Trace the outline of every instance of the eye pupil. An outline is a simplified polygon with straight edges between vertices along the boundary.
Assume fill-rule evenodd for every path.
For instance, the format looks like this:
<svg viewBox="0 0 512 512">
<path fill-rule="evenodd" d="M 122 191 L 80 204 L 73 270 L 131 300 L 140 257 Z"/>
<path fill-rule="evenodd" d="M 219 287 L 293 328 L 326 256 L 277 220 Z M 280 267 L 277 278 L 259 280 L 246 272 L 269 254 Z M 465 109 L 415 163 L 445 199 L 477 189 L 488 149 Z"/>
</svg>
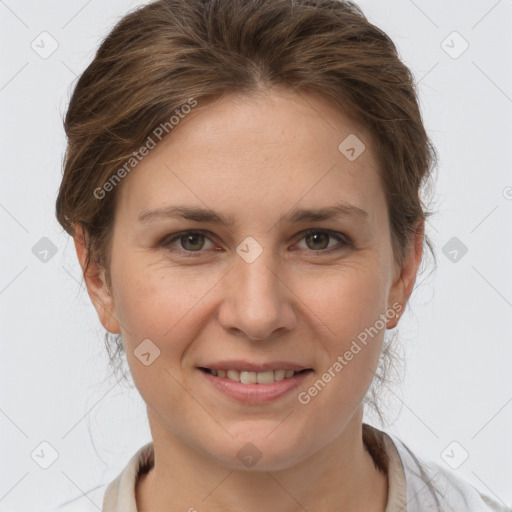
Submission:
<svg viewBox="0 0 512 512">
<path fill-rule="evenodd" d="M 193 243 L 198 241 L 196 240 L 203 238 L 204 240 L 204 235 L 198 234 L 190 234 L 183 237 L 182 236 L 182 240 L 184 239 L 186 244 L 182 244 L 184 249 L 189 250 L 193 250 L 202 248 L 202 244 L 199 244 L 199 247 Z M 186 246 L 188 242 L 189 242 L 192 241 L 192 246 L 191 248 Z"/>
<path fill-rule="evenodd" d="M 323 249 L 327 247 L 328 243 L 329 235 L 325 233 L 321 233 L 317 232 L 315 233 L 311 233 L 306 236 L 306 240 L 309 242 L 309 241 L 313 241 L 313 243 L 321 242 L 322 237 L 325 239 L 323 240 L 328 242 L 325 244 L 320 244 L 323 246 L 319 247 L 314 247 L 317 249 Z"/>
<path fill-rule="evenodd" d="M 164 239 L 160 245 L 169 250 L 191 256 L 193 252 L 200 256 L 204 251 L 206 241 L 209 237 L 199 231 L 191 231 L 176 234 L 169 238 Z M 331 239 L 338 240 L 338 250 L 346 249 L 351 243 L 338 234 L 334 234 L 328 231 L 316 230 L 313 229 L 302 233 L 301 243 L 305 243 L 309 250 L 319 254 L 327 253 L 332 253 L 333 251 L 328 252 Z M 176 248 L 176 243 L 182 247 Z"/>
</svg>

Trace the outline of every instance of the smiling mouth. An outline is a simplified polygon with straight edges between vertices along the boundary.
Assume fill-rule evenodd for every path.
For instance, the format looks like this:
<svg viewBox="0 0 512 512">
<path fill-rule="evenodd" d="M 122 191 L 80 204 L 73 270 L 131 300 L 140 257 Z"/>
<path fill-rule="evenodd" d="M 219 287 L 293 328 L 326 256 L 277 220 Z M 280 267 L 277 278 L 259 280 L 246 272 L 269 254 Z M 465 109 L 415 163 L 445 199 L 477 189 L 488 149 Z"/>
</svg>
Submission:
<svg viewBox="0 0 512 512">
<path fill-rule="evenodd" d="M 219 378 L 223 378 L 244 384 L 268 384 L 292 378 L 296 375 L 312 371 L 311 369 L 304 369 L 299 371 L 279 369 L 259 372 L 247 371 L 241 371 L 232 369 L 226 370 L 219 370 L 200 367 L 199 369 L 204 372 Z"/>
</svg>

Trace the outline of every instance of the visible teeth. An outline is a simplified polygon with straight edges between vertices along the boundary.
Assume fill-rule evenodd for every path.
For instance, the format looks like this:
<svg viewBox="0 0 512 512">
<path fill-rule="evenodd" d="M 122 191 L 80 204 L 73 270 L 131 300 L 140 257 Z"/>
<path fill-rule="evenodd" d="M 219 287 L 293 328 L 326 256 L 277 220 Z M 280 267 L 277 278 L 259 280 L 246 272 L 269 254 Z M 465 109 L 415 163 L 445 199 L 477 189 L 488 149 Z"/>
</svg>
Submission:
<svg viewBox="0 0 512 512">
<path fill-rule="evenodd" d="M 236 370 L 227 370 L 227 378 L 233 381 L 240 382 L 240 372 Z"/>
<path fill-rule="evenodd" d="M 286 371 L 284 370 L 275 370 L 274 373 L 274 377 L 275 381 L 279 381 L 284 379 L 285 377 Z"/>
<path fill-rule="evenodd" d="M 274 376 L 274 371 L 266 371 L 262 372 L 259 372 L 256 374 L 257 378 L 257 383 L 262 384 L 269 384 L 275 381 Z"/>
<path fill-rule="evenodd" d="M 272 370 L 259 372 L 247 371 L 240 371 L 232 369 L 228 370 L 215 370 L 211 370 L 212 375 L 238 382 L 245 384 L 268 384 L 279 381 L 284 379 L 293 377 L 297 372 L 290 370 L 281 369 L 272 371 Z"/>
<path fill-rule="evenodd" d="M 257 381 L 257 376 L 256 372 L 245 371 L 241 371 L 243 372 L 240 372 L 240 382 L 246 384 L 255 384 Z"/>
</svg>

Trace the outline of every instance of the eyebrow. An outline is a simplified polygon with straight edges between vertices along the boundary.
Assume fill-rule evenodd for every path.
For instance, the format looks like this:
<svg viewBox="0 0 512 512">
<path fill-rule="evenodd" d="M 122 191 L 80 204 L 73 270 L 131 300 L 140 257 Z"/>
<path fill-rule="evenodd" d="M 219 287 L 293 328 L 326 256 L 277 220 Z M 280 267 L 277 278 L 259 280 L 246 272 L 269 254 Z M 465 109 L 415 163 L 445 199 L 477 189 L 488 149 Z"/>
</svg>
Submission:
<svg viewBox="0 0 512 512">
<path fill-rule="evenodd" d="M 143 211 L 138 217 L 138 222 L 145 223 L 155 219 L 175 218 L 189 220 L 199 222 L 207 222 L 225 225 L 231 228 L 235 223 L 233 215 L 225 216 L 207 208 L 194 207 L 183 205 L 177 205 L 175 206 L 169 206 L 156 209 Z M 368 213 L 364 210 L 354 205 L 344 202 L 340 202 L 331 206 L 314 209 L 296 209 L 286 214 L 281 215 L 278 222 L 297 223 L 307 221 L 320 221 L 343 217 L 355 218 L 365 220 L 368 218 Z"/>
</svg>

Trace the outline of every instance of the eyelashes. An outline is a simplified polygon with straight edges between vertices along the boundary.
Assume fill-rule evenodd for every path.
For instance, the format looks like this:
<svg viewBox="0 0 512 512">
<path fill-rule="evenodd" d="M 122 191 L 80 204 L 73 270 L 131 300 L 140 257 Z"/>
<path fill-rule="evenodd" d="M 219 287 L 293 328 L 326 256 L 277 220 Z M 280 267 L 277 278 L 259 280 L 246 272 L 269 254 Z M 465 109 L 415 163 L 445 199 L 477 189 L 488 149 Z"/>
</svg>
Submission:
<svg viewBox="0 0 512 512">
<path fill-rule="evenodd" d="M 219 251 L 219 249 L 211 239 L 209 232 L 202 230 L 188 230 L 166 236 L 159 244 L 159 246 L 173 253 L 181 254 L 187 257 L 197 257 L 205 254 L 209 249 L 203 250 L 207 240 L 211 246 L 210 250 Z M 324 229 L 309 229 L 300 233 L 295 237 L 298 242 L 306 240 L 306 249 L 297 249 L 320 255 L 323 254 L 332 254 L 354 245 L 347 235 L 333 231 Z M 308 242 L 318 243 L 319 239 L 322 242 L 328 240 L 327 246 L 316 249 L 312 249 L 307 246 Z M 337 243 L 334 247 L 330 246 L 333 238 Z M 176 247 L 176 242 L 181 242 L 181 247 Z M 188 243 L 193 248 L 187 249 Z"/>
</svg>

